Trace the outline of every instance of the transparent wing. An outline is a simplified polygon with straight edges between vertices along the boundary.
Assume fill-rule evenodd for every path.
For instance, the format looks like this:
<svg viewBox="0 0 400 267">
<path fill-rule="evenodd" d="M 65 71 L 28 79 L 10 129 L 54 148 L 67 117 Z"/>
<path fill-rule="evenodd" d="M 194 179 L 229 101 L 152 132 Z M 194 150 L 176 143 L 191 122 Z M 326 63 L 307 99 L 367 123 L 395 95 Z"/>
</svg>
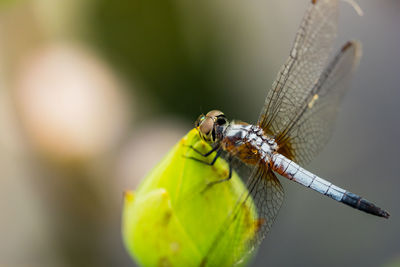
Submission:
<svg viewBox="0 0 400 267">
<path fill-rule="evenodd" d="M 331 135 L 339 105 L 349 85 L 351 75 L 358 65 L 361 54 L 361 45 L 353 41 L 345 44 L 328 65 L 315 85 L 302 103 L 302 105 L 296 115 L 284 130 L 277 136 L 277 140 L 280 145 L 279 152 L 301 164 L 306 164 L 318 153 L 327 142 Z"/>
<path fill-rule="evenodd" d="M 256 206 L 258 211 L 259 219 L 257 226 L 257 233 L 254 238 L 251 242 L 252 247 L 258 246 L 265 237 L 274 222 L 280 208 L 282 204 L 284 197 L 284 191 L 282 186 L 275 174 L 270 169 L 260 168 L 257 173 L 257 177 L 253 179 L 254 181 L 250 181 L 250 193 Z"/>
<path fill-rule="evenodd" d="M 253 172 L 247 182 L 247 187 L 249 191 L 242 194 L 234 208 L 227 217 L 226 221 L 222 226 L 208 252 L 203 260 L 202 264 L 207 265 L 208 262 L 213 262 L 217 253 L 223 251 L 232 258 L 237 265 L 254 251 L 265 237 L 267 233 L 270 229 L 277 215 L 283 201 L 284 195 L 283 189 L 279 181 L 273 172 L 265 166 L 253 168 Z M 254 205 L 257 210 L 258 218 L 252 225 L 248 225 L 233 223 L 236 221 L 242 222 L 247 220 L 242 220 L 241 216 L 246 216 L 242 211 L 247 201 L 253 201 Z M 230 240 L 229 244 L 221 242 L 220 241 L 224 234 L 229 231 L 238 231 L 242 232 L 243 228 L 248 229 L 249 237 L 247 243 L 243 243 L 242 240 Z M 236 229 L 229 229 L 234 225 Z"/>
<path fill-rule="evenodd" d="M 303 105 L 314 86 L 318 80 L 328 60 L 337 31 L 338 4 L 336 0 L 312 0 L 309 8 L 306 12 L 296 36 L 289 58 L 279 73 L 266 99 L 265 104 L 257 124 L 262 127 L 266 132 L 274 137 L 280 135 L 285 131 L 302 110 Z"/>
</svg>

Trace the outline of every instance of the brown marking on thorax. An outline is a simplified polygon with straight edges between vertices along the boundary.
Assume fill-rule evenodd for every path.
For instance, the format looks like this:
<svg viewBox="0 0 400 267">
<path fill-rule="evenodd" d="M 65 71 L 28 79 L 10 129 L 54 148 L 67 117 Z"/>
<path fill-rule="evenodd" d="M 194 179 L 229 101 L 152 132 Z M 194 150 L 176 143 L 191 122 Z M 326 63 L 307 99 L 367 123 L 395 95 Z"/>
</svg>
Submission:
<svg viewBox="0 0 400 267">
<path fill-rule="evenodd" d="M 244 142 L 238 146 L 237 143 L 238 140 L 230 137 L 225 137 L 222 141 L 221 145 L 224 150 L 237 157 L 242 161 L 246 163 L 251 165 L 255 165 L 262 160 L 261 155 L 259 152 L 259 148 L 258 148 L 254 146 L 249 142 Z"/>
</svg>

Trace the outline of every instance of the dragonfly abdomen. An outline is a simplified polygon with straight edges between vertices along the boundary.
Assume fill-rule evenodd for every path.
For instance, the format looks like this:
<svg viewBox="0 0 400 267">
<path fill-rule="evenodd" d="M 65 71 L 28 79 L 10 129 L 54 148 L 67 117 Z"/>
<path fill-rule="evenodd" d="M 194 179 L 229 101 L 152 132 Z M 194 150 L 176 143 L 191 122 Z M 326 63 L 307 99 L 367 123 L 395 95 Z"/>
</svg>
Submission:
<svg viewBox="0 0 400 267">
<path fill-rule="evenodd" d="M 329 182 L 306 170 L 294 162 L 279 153 L 275 153 L 271 159 L 271 166 L 274 171 L 287 178 L 312 189 L 337 201 L 352 207 L 377 216 L 388 218 L 389 214 L 369 201 L 355 194 L 345 190 Z"/>
<path fill-rule="evenodd" d="M 271 165 L 273 170 L 285 177 L 312 189 L 324 195 L 326 195 L 338 201 L 341 201 L 346 190 L 342 189 L 306 170 L 300 166 L 296 163 L 290 160 L 281 154 L 275 153 L 272 158 L 272 163 Z"/>
</svg>

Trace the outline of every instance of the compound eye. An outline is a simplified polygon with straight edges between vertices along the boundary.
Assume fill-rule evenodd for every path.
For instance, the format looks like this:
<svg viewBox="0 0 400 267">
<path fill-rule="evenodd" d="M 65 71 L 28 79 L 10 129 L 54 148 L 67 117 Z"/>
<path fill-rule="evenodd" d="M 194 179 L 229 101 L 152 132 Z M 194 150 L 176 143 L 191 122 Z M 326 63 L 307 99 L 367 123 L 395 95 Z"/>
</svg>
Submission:
<svg viewBox="0 0 400 267">
<path fill-rule="evenodd" d="M 214 124 L 212 119 L 210 118 L 206 118 L 202 120 L 199 127 L 200 132 L 205 136 L 208 136 L 211 132 L 213 129 L 213 124 Z"/>
<path fill-rule="evenodd" d="M 227 121 L 225 117 L 223 116 L 219 116 L 221 117 L 218 117 L 216 121 L 217 125 L 221 126 L 227 123 Z"/>
<path fill-rule="evenodd" d="M 206 117 L 205 117 L 203 114 L 199 116 L 195 123 L 195 126 L 196 128 L 199 127 Z"/>
</svg>

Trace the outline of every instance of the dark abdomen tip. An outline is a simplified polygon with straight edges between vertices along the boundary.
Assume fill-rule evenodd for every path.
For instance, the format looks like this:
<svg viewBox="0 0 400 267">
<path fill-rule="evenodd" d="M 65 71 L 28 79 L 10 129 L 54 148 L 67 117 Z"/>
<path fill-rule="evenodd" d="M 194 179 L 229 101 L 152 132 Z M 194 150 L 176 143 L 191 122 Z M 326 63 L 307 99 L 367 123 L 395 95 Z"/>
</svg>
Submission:
<svg viewBox="0 0 400 267">
<path fill-rule="evenodd" d="M 363 211 L 380 217 L 389 218 L 390 214 L 384 210 L 378 207 L 372 203 L 365 199 L 355 194 L 350 192 L 346 192 L 343 196 L 341 202 L 348 205 L 352 207 Z"/>
</svg>

